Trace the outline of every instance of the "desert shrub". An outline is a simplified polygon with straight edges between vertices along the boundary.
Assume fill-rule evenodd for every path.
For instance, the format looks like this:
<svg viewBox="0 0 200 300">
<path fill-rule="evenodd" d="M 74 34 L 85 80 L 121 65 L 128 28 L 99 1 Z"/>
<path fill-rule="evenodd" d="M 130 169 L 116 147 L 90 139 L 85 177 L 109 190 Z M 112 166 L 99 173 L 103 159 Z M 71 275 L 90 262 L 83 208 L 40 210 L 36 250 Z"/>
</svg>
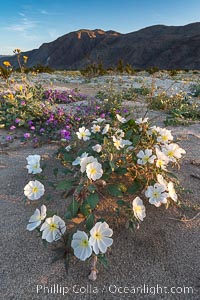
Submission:
<svg viewBox="0 0 200 300">
<path fill-rule="evenodd" d="M 159 68 L 157 67 L 149 67 L 151 68 L 147 68 L 146 71 L 151 75 L 152 75 L 159 71 Z"/>
<path fill-rule="evenodd" d="M 190 93 L 191 91 L 192 96 L 197 97 L 199 97 L 200 95 L 200 84 L 192 84 L 190 88 Z"/>
<path fill-rule="evenodd" d="M 170 76 L 176 76 L 178 73 L 178 71 L 176 70 L 170 70 L 169 72 Z"/>
<path fill-rule="evenodd" d="M 151 109 L 159 110 L 163 110 L 169 113 L 170 113 L 171 117 L 170 116 L 170 121 L 169 123 L 169 118 L 166 124 L 179 124 L 179 120 L 171 120 L 175 118 L 180 118 L 182 123 L 184 119 L 193 120 L 200 120 L 200 108 L 198 104 L 193 103 L 186 93 L 178 93 L 174 95 L 169 96 L 164 92 L 158 95 L 153 97 L 147 100 L 151 101 L 149 103 Z"/>
<path fill-rule="evenodd" d="M 1 77 L 6 80 L 9 78 L 12 73 L 12 70 L 8 68 L 3 68 L 5 67 L 0 66 L 0 77 Z"/>
<path fill-rule="evenodd" d="M 11 126 L 17 120 L 18 126 L 23 126 L 26 122 L 30 120 L 43 119 L 44 113 L 45 110 L 49 110 L 50 106 L 48 102 L 42 101 L 43 97 L 44 89 L 40 86 L 30 86 L 28 85 L 23 87 L 21 86 L 17 89 L 15 91 L 0 95 L 0 125 Z"/>
</svg>

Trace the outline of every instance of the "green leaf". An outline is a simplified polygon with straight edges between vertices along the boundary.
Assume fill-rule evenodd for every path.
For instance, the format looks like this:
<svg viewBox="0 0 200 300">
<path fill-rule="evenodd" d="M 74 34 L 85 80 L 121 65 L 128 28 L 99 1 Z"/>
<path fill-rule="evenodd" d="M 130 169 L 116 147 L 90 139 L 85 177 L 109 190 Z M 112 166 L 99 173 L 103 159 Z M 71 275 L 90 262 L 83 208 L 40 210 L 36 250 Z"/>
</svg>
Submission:
<svg viewBox="0 0 200 300">
<path fill-rule="evenodd" d="M 80 210 L 85 217 L 89 216 L 91 211 L 91 208 L 89 204 L 85 201 L 84 201 L 80 208 Z"/>
<path fill-rule="evenodd" d="M 91 229 L 94 225 L 94 221 L 95 219 L 93 214 L 91 214 L 87 217 L 86 224 L 86 228 L 87 230 L 91 230 Z"/>
<path fill-rule="evenodd" d="M 103 218 L 99 218 L 98 220 L 97 218 L 97 222 L 102 222 L 102 223 L 107 221 Z"/>
<path fill-rule="evenodd" d="M 91 193 L 93 194 L 89 194 L 85 200 L 90 206 L 93 210 L 94 209 L 98 203 L 99 201 L 99 197 L 97 193 Z"/>
<path fill-rule="evenodd" d="M 134 146 L 138 144 L 136 143 L 138 143 L 140 139 L 140 135 L 134 135 L 131 141 L 132 141 L 132 145 Z"/>
<path fill-rule="evenodd" d="M 124 206 L 125 204 L 125 202 L 124 201 L 120 199 L 120 200 L 117 201 L 118 206 Z"/>
<path fill-rule="evenodd" d="M 113 161 L 109 161 L 109 164 L 112 171 L 116 170 L 115 169 L 115 163 Z"/>
<path fill-rule="evenodd" d="M 121 191 L 119 186 L 114 184 L 113 185 L 109 185 L 107 188 L 108 191 L 112 196 L 117 197 L 122 197 L 123 195 L 123 193 Z"/>
<path fill-rule="evenodd" d="M 66 180 L 59 182 L 56 187 L 57 190 L 67 190 L 71 189 L 72 185 L 72 181 L 71 183 L 69 180 Z"/>
<path fill-rule="evenodd" d="M 140 190 L 141 186 L 139 182 L 135 180 L 132 185 L 128 188 L 127 193 L 131 194 L 135 194 L 136 192 Z"/>
<path fill-rule="evenodd" d="M 84 186 L 84 184 L 79 184 L 77 188 L 76 189 L 76 190 L 79 194 L 82 190 Z"/>
<path fill-rule="evenodd" d="M 89 185 L 87 188 L 89 192 L 94 193 L 96 189 L 97 188 L 93 185 Z"/>
<path fill-rule="evenodd" d="M 68 153 L 65 153 L 64 156 L 64 160 L 67 162 L 73 162 L 74 160 L 74 158 L 72 157 L 73 156 Z"/>
<path fill-rule="evenodd" d="M 129 129 L 126 133 L 126 139 L 129 139 L 127 140 L 131 139 L 131 138 L 133 134 L 133 129 Z"/>
<path fill-rule="evenodd" d="M 100 254 L 100 255 L 97 256 L 100 263 L 106 268 L 108 268 L 108 264 L 107 260 L 105 256 Z"/>
<path fill-rule="evenodd" d="M 110 175 L 104 173 L 101 178 L 101 179 L 106 181 L 107 180 L 110 178 Z"/>
<path fill-rule="evenodd" d="M 115 172 L 120 175 L 123 175 L 127 173 L 127 169 L 122 167 L 120 167 L 116 169 Z"/>
<path fill-rule="evenodd" d="M 70 219 L 76 216 L 77 213 L 79 208 L 79 204 L 74 198 L 68 207 L 67 213 L 65 214 L 65 218 L 68 219 Z"/>
<path fill-rule="evenodd" d="M 70 173 L 71 174 L 74 172 L 68 168 L 66 168 L 61 171 L 63 174 L 67 174 L 66 175 Z"/>
</svg>

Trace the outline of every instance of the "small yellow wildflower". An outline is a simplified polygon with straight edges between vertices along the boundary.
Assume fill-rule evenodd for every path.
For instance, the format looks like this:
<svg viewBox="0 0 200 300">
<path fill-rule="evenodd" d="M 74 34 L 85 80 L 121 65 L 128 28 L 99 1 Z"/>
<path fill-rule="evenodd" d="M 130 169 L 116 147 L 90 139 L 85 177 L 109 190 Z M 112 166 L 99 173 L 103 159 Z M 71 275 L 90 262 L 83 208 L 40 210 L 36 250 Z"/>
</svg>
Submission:
<svg viewBox="0 0 200 300">
<path fill-rule="evenodd" d="M 23 56 L 24 62 L 25 64 L 27 62 L 28 58 L 28 56 Z"/>
<path fill-rule="evenodd" d="M 9 61 L 4 61 L 3 64 L 7 67 L 11 67 L 11 65 Z"/>
</svg>

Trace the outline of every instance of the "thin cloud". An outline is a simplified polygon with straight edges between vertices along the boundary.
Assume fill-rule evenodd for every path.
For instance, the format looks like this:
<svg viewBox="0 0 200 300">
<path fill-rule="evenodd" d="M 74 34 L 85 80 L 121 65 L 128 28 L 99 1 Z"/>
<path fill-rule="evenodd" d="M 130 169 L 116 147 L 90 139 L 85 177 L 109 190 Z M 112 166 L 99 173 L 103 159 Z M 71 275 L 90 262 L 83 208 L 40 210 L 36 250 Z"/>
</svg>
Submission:
<svg viewBox="0 0 200 300">
<path fill-rule="evenodd" d="M 42 14 L 45 15 L 49 15 L 49 14 L 46 10 L 42 9 L 39 9 L 41 10 L 37 10 Z"/>
<path fill-rule="evenodd" d="M 19 22 L 14 24 L 11 24 L 5 28 L 8 30 L 18 32 L 26 32 L 35 28 L 36 28 L 39 22 L 35 20 L 31 20 L 25 17 L 23 17 Z"/>
<path fill-rule="evenodd" d="M 51 39 L 52 38 L 53 39 L 58 37 L 58 31 L 55 29 L 50 29 L 48 32 L 48 33 Z"/>
<path fill-rule="evenodd" d="M 25 14 L 20 12 L 18 14 L 23 17 L 25 17 Z"/>
</svg>

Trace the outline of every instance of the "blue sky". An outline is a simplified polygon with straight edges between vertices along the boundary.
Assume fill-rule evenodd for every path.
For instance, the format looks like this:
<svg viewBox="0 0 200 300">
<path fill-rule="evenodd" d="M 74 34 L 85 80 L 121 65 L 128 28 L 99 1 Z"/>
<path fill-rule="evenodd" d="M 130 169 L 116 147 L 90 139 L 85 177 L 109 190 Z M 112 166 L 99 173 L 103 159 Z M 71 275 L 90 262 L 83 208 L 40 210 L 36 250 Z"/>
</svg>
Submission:
<svg viewBox="0 0 200 300">
<path fill-rule="evenodd" d="M 131 32 L 149 26 L 158 24 L 171 25 L 183 25 L 200 21 L 200 0 L 100 0 L 20 0 L 7 0 L 1 1 L 0 16 L 0 54 L 12 54 L 12 49 L 19 48 L 24 51 L 39 47 L 42 43 L 51 41 L 62 35 L 82 28 L 91 29 L 100 28 L 106 30 L 115 30 L 124 33 Z"/>
</svg>

